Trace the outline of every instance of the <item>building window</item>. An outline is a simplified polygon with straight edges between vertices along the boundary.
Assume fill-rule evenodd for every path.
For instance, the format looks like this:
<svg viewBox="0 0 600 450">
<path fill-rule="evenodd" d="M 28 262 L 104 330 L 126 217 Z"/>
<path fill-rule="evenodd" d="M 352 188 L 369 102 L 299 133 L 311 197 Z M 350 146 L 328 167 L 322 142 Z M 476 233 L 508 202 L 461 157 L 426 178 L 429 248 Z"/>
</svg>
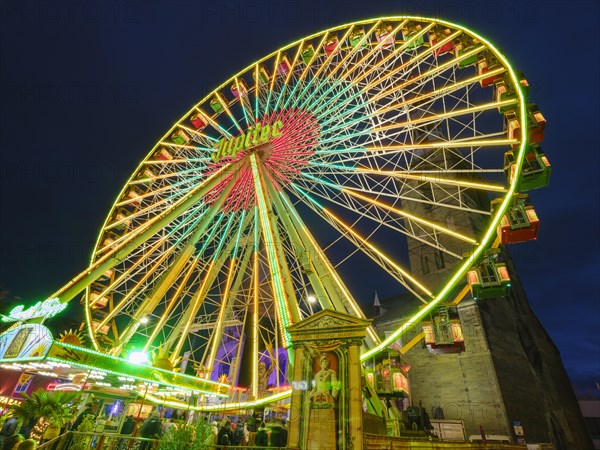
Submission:
<svg viewBox="0 0 600 450">
<path fill-rule="evenodd" d="M 444 256 L 442 252 L 439 250 L 438 249 L 435 253 L 435 260 L 436 266 L 438 270 L 441 269 L 445 268 Z"/>
<path fill-rule="evenodd" d="M 426 255 L 422 255 L 424 256 L 421 256 L 421 261 L 422 273 L 424 274 L 428 274 L 430 271 L 429 267 L 428 258 Z"/>
<path fill-rule="evenodd" d="M 421 196 L 425 203 L 423 203 L 424 209 L 429 212 L 433 210 L 433 205 L 429 202 L 433 202 L 433 192 L 431 186 L 431 184 L 427 182 L 428 183 L 424 183 L 417 188 Z"/>
</svg>

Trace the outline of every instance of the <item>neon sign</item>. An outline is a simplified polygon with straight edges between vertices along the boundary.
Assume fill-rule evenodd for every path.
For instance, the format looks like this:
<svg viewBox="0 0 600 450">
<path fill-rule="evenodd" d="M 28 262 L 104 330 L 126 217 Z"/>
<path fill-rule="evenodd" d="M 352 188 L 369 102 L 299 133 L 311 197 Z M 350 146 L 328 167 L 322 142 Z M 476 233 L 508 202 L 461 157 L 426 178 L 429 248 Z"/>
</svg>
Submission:
<svg viewBox="0 0 600 450">
<path fill-rule="evenodd" d="M 249 148 L 266 143 L 280 136 L 283 125 L 282 121 L 277 121 L 271 125 L 267 124 L 263 126 L 260 122 L 250 127 L 245 133 L 243 132 L 239 136 L 228 139 L 222 139 L 216 143 L 215 148 L 217 151 L 211 155 L 214 163 L 225 156 L 235 157 L 241 151 L 251 149 Z"/>
<path fill-rule="evenodd" d="M 54 316 L 62 311 L 67 307 L 67 303 L 61 303 L 58 298 L 54 298 L 41 301 L 26 310 L 23 304 L 16 307 L 6 316 L 2 315 L 2 322 L 23 322 L 33 318 L 49 318 Z"/>
</svg>

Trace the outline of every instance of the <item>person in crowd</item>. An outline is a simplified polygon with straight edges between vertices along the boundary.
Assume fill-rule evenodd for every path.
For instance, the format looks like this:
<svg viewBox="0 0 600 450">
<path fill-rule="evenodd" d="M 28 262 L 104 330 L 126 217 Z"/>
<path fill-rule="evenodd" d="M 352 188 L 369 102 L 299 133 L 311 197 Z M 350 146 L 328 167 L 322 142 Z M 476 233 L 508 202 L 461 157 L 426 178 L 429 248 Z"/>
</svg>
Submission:
<svg viewBox="0 0 600 450">
<path fill-rule="evenodd" d="M 25 439 L 27 440 L 23 440 L 20 444 L 18 444 L 17 450 L 33 450 L 36 448 L 37 444 L 35 440 L 31 439 Z"/>
<path fill-rule="evenodd" d="M 244 433 L 243 432 L 243 426 L 244 425 L 239 422 L 236 424 L 232 424 L 233 435 L 232 444 L 232 445 L 236 446 L 240 446 L 242 443 Z"/>
<path fill-rule="evenodd" d="M 248 446 L 254 446 L 255 444 L 255 438 L 258 425 L 256 412 L 254 413 L 247 419 L 245 429 L 247 430 L 248 434 Z"/>
<path fill-rule="evenodd" d="M 219 430 L 218 437 L 218 445 L 223 446 L 223 450 L 227 448 L 230 445 L 232 445 L 233 439 L 233 432 L 230 421 L 226 421 L 223 427 Z"/>
<path fill-rule="evenodd" d="M 176 428 L 175 424 L 171 419 L 167 418 L 164 423 L 163 426 L 163 434 L 166 434 L 171 432 Z"/>
<path fill-rule="evenodd" d="M 15 434 L 17 428 L 18 422 L 18 421 L 14 416 L 10 416 L 4 423 L 0 432 L 0 436 L 1 435 L 5 437 Z"/>
<path fill-rule="evenodd" d="M 219 430 L 217 421 L 213 421 L 211 425 L 211 445 L 216 446 L 218 442 L 218 438 Z"/>
<path fill-rule="evenodd" d="M 255 438 L 255 446 L 259 448 L 265 448 L 269 445 L 269 441 L 268 430 L 264 421 L 262 422 L 261 422 L 257 430 Z"/>
<path fill-rule="evenodd" d="M 140 433 L 142 438 L 151 439 L 159 439 L 162 434 L 162 425 L 158 411 L 153 411 L 149 418 L 145 420 L 141 428 Z M 153 446 L 151 441 L 143 441 L 138 449 L 143 450 L 149 449 Z"/>
<path fill-rule="evenodd" d="M 2 450 L 16 450 L 18 446 L 23 440 L 24 439 L 22 435 L 18 434 L 13 434 L 5 438 L 3 445 Z"/>
<path fill-rule="evenodd" d="M 120 434 L 128 435 L 132 435 L 135 425 L 135 421 L 133 415 L 128 415 L 123 423 L 120 432 Z"/>
<path fill-rule="evenodd" d="M 283 425 L 280 419 L 276 418 L 270 425 L 270 431 L 271 429 L 270 438 L 270 446 L 278 448 L 279 447 L 287 447 L 287 437 L 288 433 L 286 428 Z"/>
<path fill-rule="evenodd" d="M 241 444 L 242 446 L 246 446 L 249 445 L 249 440 L 250 434 L 248 430 L 245 426 L 243 422 L 240 422 L 239 427 L 242 431 L 242 437 Z"/>
<path fill-rule="evenodd" d="M 10 416 L 4 423 L 0 432 L 0 448 L 2 448 L 5 439 L 10 436 L 14 435 L 16 431 L 18 422 L 14 416 Z"/>
</svg>

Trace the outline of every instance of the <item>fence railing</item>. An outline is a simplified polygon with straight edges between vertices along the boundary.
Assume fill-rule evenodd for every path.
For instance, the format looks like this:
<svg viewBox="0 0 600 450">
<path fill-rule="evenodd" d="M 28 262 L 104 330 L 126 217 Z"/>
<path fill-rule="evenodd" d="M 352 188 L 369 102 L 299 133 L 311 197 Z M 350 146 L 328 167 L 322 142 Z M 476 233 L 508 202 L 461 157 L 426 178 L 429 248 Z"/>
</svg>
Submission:
<svg viewBox="0 0 600 450">
<path fill-rule="evenodd" d="M 83 432 L 69 431 L 53 439 L 37 446 L 37 450 L 141 450 L 158 450 L 158 446 L 159 440 L 139 437 L 128 435 L 124 435 L 109 433 Z"/>
<path fill-rule="evenodd" d="M 109 433 L 83 432 L 69 431 L 61 435 L 36 447 L 36 450 L 159 450 L 160 443 L 160 439 L 150 439 L 134 436 Z M 285 450 L 285 447 L 244 446 L 234 445 L 222 446 L 224 445 L 206 445 L 200 448 L 204 450 Z"/>
</svg>

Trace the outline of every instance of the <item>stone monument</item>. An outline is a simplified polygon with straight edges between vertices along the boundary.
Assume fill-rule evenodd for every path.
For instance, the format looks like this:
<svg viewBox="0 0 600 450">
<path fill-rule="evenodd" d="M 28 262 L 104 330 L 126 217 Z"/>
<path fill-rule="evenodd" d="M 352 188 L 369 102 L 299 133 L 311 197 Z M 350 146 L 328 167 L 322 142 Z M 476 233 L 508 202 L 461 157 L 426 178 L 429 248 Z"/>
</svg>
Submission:
<svg viewBox="0 0 600 450">
<path fill-rule="evenodd" d="M 362 450 L 362 422 L 363 412 L 362 405 L 360 349 L 371 321 L 332 310 L 326 309 L 288 328 L 293 348 L 293 369 L 290 376 L 292 392 L 288 438 L 288 448 L 319 450 Z"/>
</svg>

